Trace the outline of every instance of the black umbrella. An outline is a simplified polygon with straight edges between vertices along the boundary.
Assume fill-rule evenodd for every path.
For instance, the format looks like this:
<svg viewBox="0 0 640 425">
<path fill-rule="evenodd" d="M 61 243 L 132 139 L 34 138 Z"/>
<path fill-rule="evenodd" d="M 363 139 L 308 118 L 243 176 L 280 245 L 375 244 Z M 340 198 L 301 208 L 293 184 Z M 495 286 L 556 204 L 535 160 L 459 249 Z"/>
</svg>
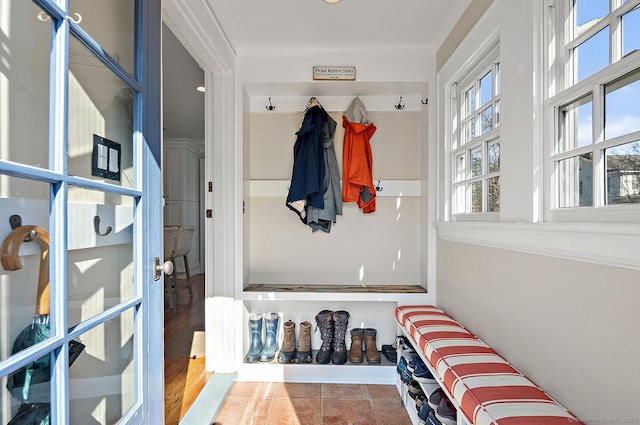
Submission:
<svg viewBox="0 0 640 425">
<path fill-rule="evenodd" d="M 24 328 L 15 340 L 12 349 L 13 354 L 48 338 L 50 334 L 49 320 L 50 298 L 48 254 L 49 250 L 49 233 L 41 227 L 30 225 L 16 227 L 5 239 L 0 250 L 2 267 L 6 270 L 18 270 L 22 268 L 18 255 L 21 244 L 26 241 L 34 241 L 39 245 L 41 254 L 36 305 L 36 313 L 31 324 Z M 25 424 L 44 425 L 49 424 L 50 376 L 50 363 L 51 357 L 48 353 L 8 376 L 7 388 L 13 396 L 23 403 L 14 417 L 8 424 Z M 69 366 L 73 363 L 84 349 L 84 345 L 76 341 L 70 341 L 69 346 Z"/>
</svg>

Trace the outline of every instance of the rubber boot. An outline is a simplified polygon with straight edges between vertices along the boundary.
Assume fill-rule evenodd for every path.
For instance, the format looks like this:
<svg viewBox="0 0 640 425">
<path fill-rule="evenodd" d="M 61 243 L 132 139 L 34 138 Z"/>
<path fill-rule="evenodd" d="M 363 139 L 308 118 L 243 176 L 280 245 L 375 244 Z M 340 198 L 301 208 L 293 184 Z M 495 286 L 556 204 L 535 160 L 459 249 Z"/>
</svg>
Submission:
<svg viewBox="0 0 640 425">
<path fill-rule="evenodd" d="M 376 338 L 377 333 L 376 329 L 370 328 L 364 328 L 364 338 L 365 352 L 367 363 L 372 364 L 379 364 L 381 361 L 380 353 L 377 349 L 377 345 Z"/>
<path fill-rule="evenodd" d="M 322 344 L 316 356 L 316 362 L 319 364 L 327 364 L 331 361 L 331 357 L 333 345 L 334 332 L 333 321 L 333 312 L 328 310 L 323 310 L 315 316 L 317 327 L 320 331 L 322 342 Z"/>
<path fill-rule="evenodd" d="M 249 316 L 249 321 L 250 343 L 249 349 L 244 359 L 245 362 L 250 363 L 254 363 L 258 361 L 263 344 L 262 339 L 263 317 L 262 313 L 256 313 Z"/>
<path fill-rule="evenodd" d="M 348 358 L 351 363 L 362 363 L 363 359 L 363 353 L 362 349 L 363 339 L 363 331 L 362 327 L 357 329 L 351 329 L 351 345 Z"/>
<path fill-rule="evenodd" d="M 278 356 L 278 362 L 282 364 L 292 363 L 296 356 L 296 352 L 295 323 L 289 319 L 283 326 L 284 336 L 281 349 Z"/>
<path fill-rule="evenodd" d="M 275 358 L 275 354 L 278 348 L 277 346 L 278 326 L 279 317 L 278 313 L 266 313 L 264 317 L 265 325 L 265 342 L 260 353 L 259 362 L 270 362 Z"/>
<path fill-rule="evenodd" d="M 308 321 L 304 321 L 300 323 L 300 327 L 297 350 L 296 355 L 296 359 L 298 363 L 311 363 L 313 359 L 312 355 L 311 338 L 311 325 Z"/>
<path fill-rule="evenodd" d="M 340 365 L 345 364 L 347 360 L 347 353 L 345 341 L 348 322 L 350 316 L 348 312 L 344 311 L 336 311 L 333 315 L 333 325 L 334 329 L 333 346 L 333 351 L 331 357 L 332 363 Z"/>
</svg>

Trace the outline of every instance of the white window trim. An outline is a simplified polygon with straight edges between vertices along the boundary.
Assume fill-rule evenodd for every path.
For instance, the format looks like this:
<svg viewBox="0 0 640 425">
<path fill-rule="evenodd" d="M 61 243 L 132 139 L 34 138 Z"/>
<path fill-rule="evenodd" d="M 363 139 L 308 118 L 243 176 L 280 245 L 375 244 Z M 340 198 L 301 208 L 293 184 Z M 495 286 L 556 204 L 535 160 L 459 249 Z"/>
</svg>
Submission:
<svg viewBox="0 0 640 425">
<path fill-rule="evenodd" d="M 543 185 L 547 194 L 543 200 L 545 222 L 637 223 L 640 212 L 640 204 L 604 205 L 601 193 L 604 177 L 596 165 L 593 176 L 594 190 L 593 206 L 559 208 L 556 204 L 558 196 L 558 188 L 557 175 L 553 169 L 555 161 L 564 157 L 572 157 L 583 150 L 574 149 L 560 154 L 555 153 L 556 140 L 558 133 L 558 110 L 560 106 L 568 104 L 593 91 L 594 120 L 599 119 L 600 90 L 594 89 L 602 84 L 616 79 L 640 67 L 640 51 L 633 52 L 622 58 L 622 51 L 613 46 L 610 50 L 612 64 L 564 90 L 565 82 L 570 80 L 570 73 L 574 71 L 567 59 L 567 47 L 575 47 L 607 26 L 616 27 L 616 31 L 613 36 L 614 44 L 621 36 L 617 24 L 617 16 L 621 16 L 638 5 L 631 0 L 618 8 L 608 19 L 604 19 L 570 42 L 566 41 L 571 30 L 569 21 L 561 18 L 569 13 L 570 6 L 569 2 L 556 2 L 556 6 L 546 8 L 548 14 L 544 19 L 550 27 L 546 33 L 545 45 L 549 46 L 549 54 L 545 59 L 545 69 L 549 69 L 546 84 L 548 96 L 544 103 L 545 129 L 543 161 Z M 587 146 L 584 150 L 594 153 L 593 161 L 597 164 L 602 160 L 601 149 L 621 143 L 620 137 L 609 141 Z M 631 141 L 640 139 L 640 131 L 623 137 Z M 557 66 L 552 69 L 547 65 L 554 60 L 555 54 L 555 61 L 565 63 L 564 67 Z M 557 11 L 555 7 L 564 7 L 563 11 Z M 565 25 L 556 24 L 560 19 Z M 549 40 L 556 40 L 553 44 Z"/>
<path fill-rule="evenodd" d="M 446 203 L 445 214 L 446 220 L 466 222 L 464 221 L 492 222 L 499 221 L 500 212 L 486 212 L 486 186 L 485 181 L 492 177 L 501 175 L 500 172 L 492 173 L 484 173 L 476 178 L 466 179 L 461 183 L 457 182 L 455 177 L 456 171 L 456 165 L 454 157 L 454 152 L 458 153 L 465 149 L 480 147 L 484 152 L 486 144 L 500 139 L 500 129 L 495 127 L 496 112 L 494 107 L 493 115 L 494 127 L 488 132 L 482 135 L 477 135 L 472 142 L 468 142 L 461 146 L 452 147 L 462 139 L 462 128 L 456 128 L 455 137 L 452 124 L 454 118 L 457 125 L 467 121 L 458 118 L 463 102 L 460 98 L 469 87 L 482 75 L 491 70 L 495 63 L 500 61 L 499 48 L 499 37 L 496 35 L 478 48 L 475 53 L 467 62 L 460 72 L 447 83 L 444 91 L 447 96 L 447 110 L 445 146 L 445 189 Z M 469 213 L 454 213 L 453 187 L 462 184 L 466 184 L 475 179 L 483 182 L 483 212 Z M 483 154 L 483 170 L 487 165 L 485 160 L 487 156 Z M 470 166 L 470 158 L 466 158 L 466 166 Z M 493 79 L 493 87 L 495 87 L 496 77 L 494 72 Z M 483 105 L 484 107 L 474 111 L 474 115 L 487 106 Z M 501 100 L 502 92 L 497 97 Z M 465 193 L 466 198 L 471 196 Z"/>
</svg>

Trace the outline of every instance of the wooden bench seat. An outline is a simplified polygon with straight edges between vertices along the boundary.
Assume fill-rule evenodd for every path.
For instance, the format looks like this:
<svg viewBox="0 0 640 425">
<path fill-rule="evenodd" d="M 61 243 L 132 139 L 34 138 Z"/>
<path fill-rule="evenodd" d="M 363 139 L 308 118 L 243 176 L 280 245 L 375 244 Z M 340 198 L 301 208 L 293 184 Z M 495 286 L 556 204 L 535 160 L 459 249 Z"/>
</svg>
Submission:
<svg viewBox="0 0 640 425">
<path fill-rule="evenodd" d="M 428 305 L 405 305 L 396 307 L 395 314 L 396 320 L 406 334 L 418 345 L 413 348 L 420 351 L 424 360 L 429 363 L 455 404 L 470 423 L 476 425 L 536 425 L 583 424 L 578 419 L 527 378 L 490 347 L 437 307 Z"/>
</svg>

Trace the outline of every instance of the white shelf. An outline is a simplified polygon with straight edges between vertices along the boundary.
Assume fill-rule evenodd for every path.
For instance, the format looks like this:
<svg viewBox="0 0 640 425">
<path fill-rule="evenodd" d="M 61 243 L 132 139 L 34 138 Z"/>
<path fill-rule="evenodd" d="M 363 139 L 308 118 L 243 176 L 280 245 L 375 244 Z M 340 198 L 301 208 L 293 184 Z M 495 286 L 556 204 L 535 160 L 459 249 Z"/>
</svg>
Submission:
<svg viewBox="0 0 640 425">
<path fill-rule="evenodd" d="M 416 304 L 433 304 L 435 300 L 433 296 L 427 293 L 423 287 L 415 285 L 328 285 L 318 284 L 296 285 L 266 285 L 252 284 L 242 290 L 241 299 L 259 301 L 342 301 L 365 302 L 394 302 L 399 305 Z"/>
<path fill-rule="evenodd" d="M 273 382 L 319 382 L 319 377 L 323 383 L 373 384 L 391 385 L 395 383 L 397 374 L 395 365 L 373 365 L 363 364 L 357 365 L 351 364 L 337 365 L 329 364 L 325 365 L 315 364 L 286 364 L 270 363 L 266 364 L 254 363 L 243 363 L 238 372 L 238 381 Z"/>
</svg>

